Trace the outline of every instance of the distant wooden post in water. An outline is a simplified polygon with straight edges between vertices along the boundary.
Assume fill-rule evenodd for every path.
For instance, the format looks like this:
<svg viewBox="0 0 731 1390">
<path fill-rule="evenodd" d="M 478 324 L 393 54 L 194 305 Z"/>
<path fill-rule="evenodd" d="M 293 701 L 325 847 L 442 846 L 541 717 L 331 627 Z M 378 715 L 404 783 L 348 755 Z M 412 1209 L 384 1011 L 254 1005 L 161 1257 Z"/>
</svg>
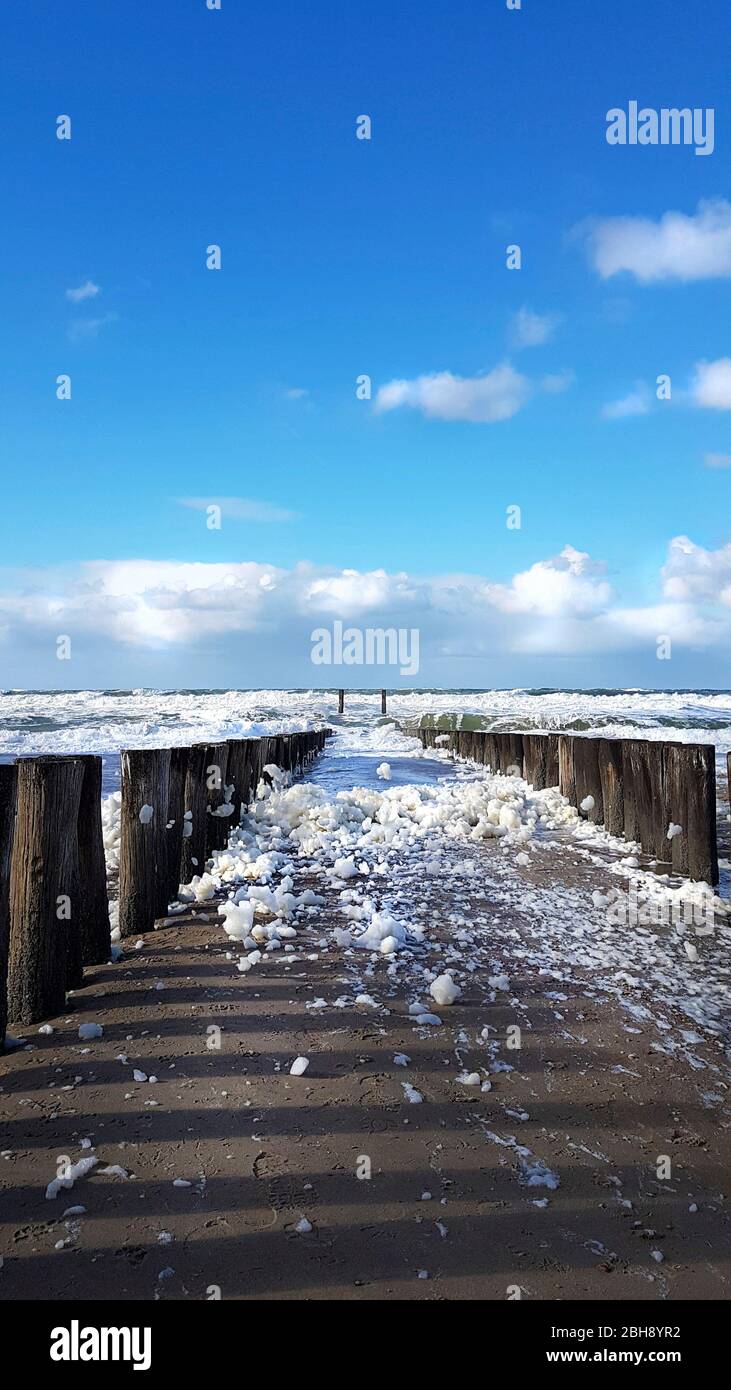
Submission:
<svg viewBox="0 0 731 1390">
<path fill-rule="evenodd" d="M 344 711 L 345 697 L 345 692 L 342 688 L 338 692 L 338 713 L 342 715 Z"/>
<path fill-rule="evenodd" d="M 381 691 L 381 712 L 384 716 L 387 712 L 387 692 L 384 688 Z"/>
<path fill-rule="evenodd" d="M 17 765 L 17 810 L 10 876 L 10 946 L 8 976 L 8 1018 L 27 1025 L 64 1011 L 69 978 L 77 973 L 70 934 L 79 932 L 80 899 L 78 876 L 77 823 L 85 769 L 81 758 L 46 757 L 20 760 Z"/>
<path fill-rule="evenodd" d="M 10 916 L 9 905 L 11 856 L 14 834 L 17 797 L 17 765 L 0 764 L 0 1050 L 4 1045 L 7 1023 L 7 979 L 10 930 Z"/>
<path fill-rule="evenodd" d="M 166 894 L 168 870 L 166 831 L 168 808 L 171 749 L 166 749 L 125 750 L 121 756 L 122 782 L 121 833 L 119 879 L 119 924 L 122 937 L 141 934 L 152 929 L 157 917 L 163 915 L 167 905 L 162 910 L 162 896 Z"/>
</svg>

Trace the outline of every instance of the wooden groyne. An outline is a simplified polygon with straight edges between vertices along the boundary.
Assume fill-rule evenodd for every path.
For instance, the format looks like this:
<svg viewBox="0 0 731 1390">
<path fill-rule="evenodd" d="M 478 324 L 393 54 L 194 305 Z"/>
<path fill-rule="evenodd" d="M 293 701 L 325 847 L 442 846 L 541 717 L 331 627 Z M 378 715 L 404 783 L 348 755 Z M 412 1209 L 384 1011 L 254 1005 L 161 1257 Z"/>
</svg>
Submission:
<svg viewBox="0 0 731 1390">
<path fill-rule="evenodd" d="M 106 962 L 110 956 L 109 900 L 101 815 L 102 760 L 97 756 L 23 758 L 0 768 L 0 1047 L 4 1040 L 8 1019 L 26 1026 L 64 1011 L 67 991 L 82 985 L 84 966 Z M 179 748 L 125 750 L 121 756 L 121 830 L 119 884 L 119 924 L 121 937 L 137 936 L 152 929 L 176 897 L 181 884 L 202 873 L 213 850 L 225 847 L 231 827 L 239 824 L 262 776 L 271 780 L 266 770 L 272 763 L 294 774 L 303 771 L 324 747 L 331 730 L 327 729 L 256 739 L 234 739 Z"/>
<path fill-rule="evenodd" d="M 639 843 L 643 851 L 678 874 L 715 886 L 718 882 L 715 749 L 712 745 L 628 739 L 608 739 L 575 735 L 427 729 L 417 731 L 424 748 L 446 748 L 460 758 L 488 767 L 493 772 L 522 777 L 537 790 L 556 786 L 584 818 L 603 825 L 612 835 Z M 729 754 L 729 784 L 731 788 L 731 758 Z"/>
</svg>

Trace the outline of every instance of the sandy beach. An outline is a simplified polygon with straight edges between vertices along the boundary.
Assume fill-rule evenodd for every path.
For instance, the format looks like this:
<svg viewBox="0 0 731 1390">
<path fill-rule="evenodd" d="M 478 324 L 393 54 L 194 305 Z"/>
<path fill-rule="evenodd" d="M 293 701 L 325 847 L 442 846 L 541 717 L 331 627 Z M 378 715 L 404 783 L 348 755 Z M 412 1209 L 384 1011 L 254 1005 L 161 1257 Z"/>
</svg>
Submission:
<svg viewBox="0 0 731 1390">
<path fill-rule="evenodd" d="M 207 1299 L 606 1300 L 726 1299 L 731 1277 L 731 1231 L 725 1207 L 730 1167 L 728 1065 L 722 1028 L 696 1030 L 685 1009 L 623 972 L 626 934 L 616 933 L 616 970 L 587 968 L 559 929 L 592 922 L 592 897 L 603 875 L 574 845 L 548 839 L 518 874 L 494 840 L 470 846 L 471 872 L 464 875 L 464 846 L 443 842 L 439 874 L 426 874 L 424 853 L 411 850 L 394 857 L 383 900 L 426 930 L 394 959 L 336 945 L 345 884 L 325 875 L 316 857 L 298 864 L 297 893 L 311 886 L 323 903 L 298 915 L 296 944 L 242 975 L 213 900 L 187 909 L 138 943 L 126 941 L 120 962 L 93 969 L 49 1034 L 26 1029 L 24 1045 L 1 1057 L 2 1296 L 7 1299 L 203 1300 Z M 451 968 L 463 991 L 451 1006 L 441 1008 L 415 980 Z M 74 1186 L 46 1196 L 62 1156 L 98 1160 Z M 431 1007 L 442 1024 L 420 1023 L 415 1008 Z M 79 1025 L 101 1024 L 103 1036 L 82 1040 Z M 555 929 L 540 943 L 539 905 Z M 289 1075 L 296 1057 L 309 1059 L 304 1075 Z"/>
</svg>

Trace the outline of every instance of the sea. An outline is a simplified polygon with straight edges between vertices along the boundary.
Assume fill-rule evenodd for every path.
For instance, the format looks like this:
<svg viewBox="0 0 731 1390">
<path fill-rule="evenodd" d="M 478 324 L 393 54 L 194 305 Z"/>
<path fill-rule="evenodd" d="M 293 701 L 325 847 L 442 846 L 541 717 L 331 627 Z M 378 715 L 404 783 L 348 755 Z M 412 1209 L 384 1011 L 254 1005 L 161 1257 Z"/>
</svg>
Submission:
<svg viewBox="0 0 731 1390">
<path fill-rule="evenodd" d="M 510 729 L 532 731 L 566 731 L 606 737 L 638 737 L 714 744 L 720 783 L 726 782 L 727 755 L 731 752 L 731 691 L 707 689 L 516 688 L 512 689 L 400 689 L 388 693 L 388 714 L 381 715 L 380 689 L 346 690 L 344 715 L 338 715 L 337 689 L 244 689 L 10 690 L 0 691 L 0 760 L 39 754 L 97 753 L 103 756 L 104 791 L 108 793 L 119 786 L 119 752 L 125 748 L 177 745 L 331 725 L 337 735 L 322 775 L 340 786 L 369 783 L 375 779 L 375 759 L 386 756 L 399 762 L 399 776 L 421 781 L 426 773 L 409 754 L 415 729 L 421 724 L 472 729 Z"/>
</svg>

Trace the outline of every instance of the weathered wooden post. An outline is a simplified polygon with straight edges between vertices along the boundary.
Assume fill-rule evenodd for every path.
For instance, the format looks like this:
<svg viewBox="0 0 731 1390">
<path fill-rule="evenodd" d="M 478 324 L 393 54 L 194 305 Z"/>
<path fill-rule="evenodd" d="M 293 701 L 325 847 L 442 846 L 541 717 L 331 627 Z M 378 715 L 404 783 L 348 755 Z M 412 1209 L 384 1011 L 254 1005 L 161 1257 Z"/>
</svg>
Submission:
<svg viewBox="0 0 731 1390">
<path fill-rule="evenodd" d="M 573 744 L 574 767 L 576 791 L 576 805 L 582 815 L 592 822 L 603 823 L 603 799 L 598 757 L 598 740 L 590 737 L 576 737 Z M 589 800 L 594 804 L 585 807 L 581 804 Z"/>
<path fill-rule="evenodd" d="M 486 735 L 484 755 L 485 765 L 489 767 L 490 772 L 494 775 L 499 772 L 500 754 L 498 739 L 496 733 L 488 731 Z"/>
<path fill-rule="evenodd" d="M 259 780 L 263 779 L 268 785 L 272 786 L 272 779 L 270 774 L 264 771 L 265 767 L 277 764 L 277 737 L 267 736 L 260 739 L 259 776 Z"/>
<path fill-rule="evenodd" d="M 211 754 L 208 765 L 206 781 L 208 793 L 208 808 L 206 838 L 206 856 L 209 857 L 213 850 L 225 848 L 232 819 L 232 812 L 223 817 L 217 813 L 226 803 L 228 744 L 225 740 L 209 746 Z"/>
<path fill-rule="evenodd" d="M 8 974 L 8 1019 L 27 1025 L 64 1011 L 70 963 L 71 931 L 78 933 L 79 898 L 77 824 L 84 772 L 81 758 L 47 757 L 21 760 L 17 766 L 17 809 L 10 875 L 10 944 Z"/>
<path fill-rule="evenodd" d="M 289 747 L 289 770 L 295 777 L 299 767 L 299 743 L 300 735 L 294 733 L 289 735 L 288 741 Z"/>
<path fill-rule="evenodd" d="M 491 769 L 504 775 L 523 776 L 523 752 L 522 735 L 501 731 L 488 736 L 488 756 L 496 758 L 496 765 Z"/>
<path fill-rule="evenodd" d="M 549 734 L 544 736 L 546 743 L 547 750 L 546 755 L 546 787 L 551 788 L 559 786 L 559 734 Z"/>
<path fill-rule="evenodd" d="M 245 774 L 245 790 L 243 798 L 244 803 L 248 805 L 249 801 L 255 796 L 258 783 L 259 769 L 260 739 L 247 739 Z"/>
<path fill-rule="evenodd" d="M 111 949 L 108 893 L 101 813 L 102 759 L 94 755 L 85 755 L 80 759 L 84 770 L 78 818 L 78 838 L 80 893 L 80 917 L 79 928 L 82 965 L 101 964 L 109 962 Z"/>
<path fill-rule="evenodd" d="M 345 692 L 343 688 L 338 691 L 338 714 L 344 714 Z"/>
<path fill-rule="evenodd" d="M 504 746 L 504 762 L 503 771 L 508 775 L 522 777 L 523 773 L 523 739 L 521 733 L 506 733 L 503 737 L 505 741 Z"/>
<path fill-rule="evenodd" d="M 714 885 L 718 883 L 715 749 L 714 745 L 668 743 L 663 746 L 665 789 L 665 851 L 661 858 L 671 859 L 673 870 L 692 879 Z M 667 841 L 667 834 L 671 823 L 681 829 Z"/>
<path fill-rule="evenodd" d="M 166 915 L 168 905 L 177 898 L 181 882 L 182 849 L 184 828 L 185 794 L 189 753 L 188 747 L 174 747 L 170 751 L 170 762 L 166 827 L 167 859 L 167 871 L 165 885 L 165 895 L 166 899 L 164 910 Z"/>
<path fill-rule="evenodd" d="M 663 751 L 661 743 L 633 739 L 623 741 L 623 793 L 625 838 L 639 842 L 643 851 L 661 860 L 670 860 L 671 848 L 667 838 L 666 800 L 664 784 Z"/>
<path fill-rule="evenodd" d="M 545 741 L 540 735 L 523 734 L 523 775 L 526 782 L 536 790 L 540 790 L 546 787 L 546 755 L 547 751 Z"/>
<path fill-rule="evenodd" d="M 613 835 L 621 838 L 624 834 L 623 752 L 621 740 L 600 738 L 597 742 L 597 759 L 602 791 L 603 812 L 605 829 Z"/>
<path fill-rule="evenodd" d="M 204 873 L 206 854 L 206 840 L 207 798 L 206 775 L 208 744 L 198 743 L 189 748 L 184 797 L 184 820 L 181 863 L 181 882 L 187 884 L 195 876 Z"/>
<path fill-rule="evenodd" d="M 251 765 L 251 796 L 255 799 L 259 784 L 261 780 L 263 767 L 266 760 L 264 754 L 264 745 L 265 741 L 262 737 L 252 740 Z"/>
<path fill-rule="evenodd" d="M 171 753 L 170 749 L 123 750 L 121 757 L 122 785 L 120 863 L 119 868 L 119 924 L 122 937 L 141 934 L 152 929 L 157 917 L 165 914 L 167 904 L 161 909 L 161 884 L 166 892 L 168 879 L 168 864 L 166 831 Z"/>
<path fill-rule="evenodd" d="M 387 692 L 385 689 L 381 689 L 381 714 L 386 716 L 387 712 Z"/>
<path fill-rule="evenodd" d="M 228 743 L 228 754 L 226 780 L 229 785 L 233 787 L 232 796 L 234 807 L 234 813 L 229 823 L 229 829 L 233 829 L 241 820 L 243 806 L 247 799 L 248 787 L 248 745 L 251 740 L 241 739 L 230 739 Z"/>
<path fill-rule="evenodd" d="M 486 757 L 487 737 L 485 731 L 478 731 L 474 734 L 473 741 L 473 756 L 476 762 L 480 765 L 484 765 Z M 435 746 L 435 741 L 437 730 L 432 730 L 432 745 Z"/>
<path fill-rule="evenodd" d="M 294 765 L 294 735 L 288 734 L 282 738 L 281 765 L 284 770 L 291 773 Z"/>
<path fill-rule="evenodd" d="M 9 908 L 11 855 L 13 842 L 17 799 L 17 766 L 13 764 L 0 764 L 0 1051 L 4 1044 L 7 1025 L 7 982 L 10 929 L 10 912 Z"/>
<path fill-rule="evenodd" d="M 559 735 L 558 746 L 559 772 L 559 788 L 562 795 L 566 797 L 572 806 L 576 806 L 577 802 L 576 795 L 576 782 L 574 762 L 574 748 L 575 738 L 570 735 Z"/>
</svg>

